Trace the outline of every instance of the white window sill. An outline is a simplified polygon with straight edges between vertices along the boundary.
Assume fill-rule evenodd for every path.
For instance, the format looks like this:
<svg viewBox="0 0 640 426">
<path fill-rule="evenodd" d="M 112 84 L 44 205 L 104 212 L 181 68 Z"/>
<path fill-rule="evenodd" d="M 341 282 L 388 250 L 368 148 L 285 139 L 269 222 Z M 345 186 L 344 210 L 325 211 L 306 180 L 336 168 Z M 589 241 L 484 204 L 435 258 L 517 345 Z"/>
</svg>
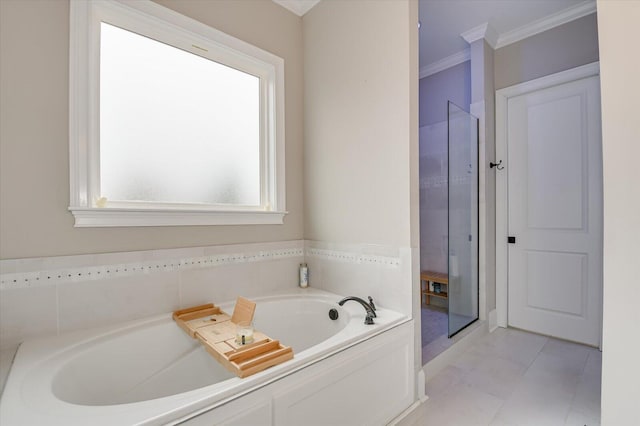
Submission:
<svg viewBox="0 0 640 426">
<path fill-rule="evenodd" d="M 281 211 L 205 211 L 162 209 L 96 208 L 82 208 L 70 207 L 69 209 L 75 217 L 75 227 L 132 227 L 155 226 L 187 226 L 210 225 L 250 225 L 283 224 L 284 217 L 287 212 Z"/>
</svg>

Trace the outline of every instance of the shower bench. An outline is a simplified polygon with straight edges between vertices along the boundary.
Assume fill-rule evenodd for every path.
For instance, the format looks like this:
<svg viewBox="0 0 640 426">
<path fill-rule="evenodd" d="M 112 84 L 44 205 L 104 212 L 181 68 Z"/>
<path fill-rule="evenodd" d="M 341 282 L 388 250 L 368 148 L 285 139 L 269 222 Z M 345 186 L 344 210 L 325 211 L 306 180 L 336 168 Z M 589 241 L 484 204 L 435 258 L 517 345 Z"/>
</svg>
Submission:
<svg viewBox="0 0 640 426">
<path fill-rule="evenodd" d="M 448 274 L 438 272 L 430 271 L 422 271 L 420 275 L 420 283 L 421 303 L 429 306 L 431 297 L 437 297 L 445 299 L 448 299 L 448 289 L 449 279 Z M 437 283 L 447 286 L 447 291 L 442 291 L 437 293 L 430 290 L 430 282 Z"/>
</svg>

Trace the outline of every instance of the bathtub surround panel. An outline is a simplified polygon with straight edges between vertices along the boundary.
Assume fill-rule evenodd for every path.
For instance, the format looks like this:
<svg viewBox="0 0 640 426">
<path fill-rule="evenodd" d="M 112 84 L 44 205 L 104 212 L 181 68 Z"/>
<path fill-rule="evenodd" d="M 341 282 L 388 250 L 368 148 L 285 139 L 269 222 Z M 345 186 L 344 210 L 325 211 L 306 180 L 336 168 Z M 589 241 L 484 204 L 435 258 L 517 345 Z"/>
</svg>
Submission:
<svg viewBox="0 0 640 426">
<path fill-rule="evenodd" d="M 197 305 L 204 301 L 223 300 L 234 300 L 239 289 L 246 289 L 247 294 L 255 296 L 264 296 L 277 293 L 285 289 L 295 288 L 297 284 L 297 273 L 299 264 L 304 258 L 302 250 L 295 250 L 297 254 L 287 258 L 275 259 L 263 262 L 255 262 L 243 264 L 228 265 L 203 269 L 184 270 L 180 273 L 180 287 L 181 291 L 180 298 L 182 307 Z"/>
<path fill-rule="evenodd" d="M 312 378 L 313 386 L 306 382 L 288 386 L 274 396 L 274 425 L 291 426 L 304 425 L 375 424 L 386 424 L 414 400 L 411 383 L 413 347 L 409 342 L 411 327 L 407 326 L 393 333 L 397 336 L 405 336 L 405 340 L 388 336 L 371 343 L 366 353 L 361 347 L 358 358 L 346 363 L 330 371 L 316 369 Z M 343 404 L 345 395 L 336 391 L 336 387 L 352 395 L 358 395 L 347 404 Z M 371 376 L 377 377 L 373 382 Z M 368 384 L 363 388 L 364 383 Z"/>
<path fill-rule="evenodd" d="M 413 381 L 413 349 L 409 340 L 413 334 L 412 325 L 408 323 L 367 341 L 265 387 L 242 398 L 188 420 L 185 424 L 190 425 L 231 424 L 273 425 L 283 426 L 312 425 L 387 424 L 415 399 L 410 385 Z M 345 395 L 349 395 L 349 403 L 345 404 Z M 372 382 L 371 377 L 377 377 Z"/>
<path fill-rule="evenodd" d="M 305 241 L 306 261 L 309 267 L 309 281 L 311 286 L 335 293 L 347 295 L 354 295 L 365 299 L 369 296 L 373 297 L 375 304 L 401 312 L 410 317 L 412 310 L 411 288 L 404 284 L 411 281 L 411 258 L 413 249 L 392 247 L 378 245 L 329 243 L 316 241 Z"/>
<path fill-rule="evenodd" d="M 299 240 L 272 243 L 203 247 L 180 249 L 12 260 L 0 261 L 0 319 L 0 350 L 14 350 L 20 342 L 32 337 L 64 333 L 69 331 L 109 325 L 168 312 L 199 304 L 234 300 L 239 295 L 258 297 L 296 288 L 298 266 L 304 259 L 304 242 Z"/>
<path fill-rule="evenodd" d="M 120 322 L 138 319 L 178 309 L 180 304 L 178 272 L 169 272 L 164 274 L 149 275 L 142 277 L 128 277 L 116 278 L 106 281 L 78 282 L 57 286 L 58 298 L 58 328 L 60 333 L 109 325 Z"/>
<path fill-rule="evenodd" d="M 0 396 L 2 395 L 2 391 L 4 388 L 5 382 L 11 368 L 16 353 L 15 349 L 6 349 L 0 350 Z"/>
<path fill-rule="evenodd" d="M 251 296 L 264 296 L 276 293 L 284 288 L 296 288 L 296 274 L 299 263 L 303 260 L 302 255 L 294 258 L 283 260 L 276 260 L 261 264 L 230 265 L 220 267 L 185 271 L 180 274 L 180 297 L 182 308 L 212 302 L 233 300 L 238 293 L 238 289 L 246 289 Z"/>
<path fill-rule="evenodd" d="M 56 286 L 46 286 L 48 287 L 0 289 L 0 351 L 11 350 L 15 351 L 16 346 L 23 340 L 38 336 L 55 335 L 58 331 L 58 290 Z"/>
<path fill-rule="evenodd" d="M 257 426 L 272 426 L 272 421 L 273 403 L 271 395 L 263 392 L 253 392 L 243 396 L 241 399 L 230 402 L 213 410 L 206 411 L 198 416 L 189 419 L 182 423 L 189 426 L 210 426 L 213 424 L 236 426 L 248 425 Z"/>
<path fill-rule="evenodd" d="M 302 172 L 303 100 L 302 19 L 271 1 L 233 1 L 162 0 L 158 3 L 281 57 L 285 62 L 285 115 L 287 207 L 288 212 L 283 225 L 241 226 L 210 226 L 86 229 L 73 228 L 73 217 L 69 211 L 69 132 L 68 128 L 69 66 L 69 0 L 32 1 L 2 0 L 0 4 L 0 90 L 2 94 L 0 105 L 0 189 L 2 196 L 0 207 L 0 259 L 11 259 L 198 246 L 291 240 L 303 239 Z"/>
<path fill-rule="evenodd" d="M 84 256 L 70 256 L 55 258 L 24 259 L 1 261 L 0 289 L 35 287 L 70 282 L 103 280 L 112 278 L 140 276 L 162 272 L 182 271 L 290 258 L 304 255 L 302 245 L 295 247 L 295 241 L 290 244 L 285 243 L 279 245 L 271 243 L 262 245 L 266 250 L 247 251 L 261 245 L 245 246 L 221 246 L 215 247 L 126 253 Z"/>
<path fill-rule="evenodd" d="M 405 285 L 410 279 L 412 256 L 417 257 L 417 252 L 409 249 L 377 245 L 331 243 L 299 240 L 294 241 L 103 254 L 0 261 L 0 351 L 13 353 L 20 342 L 33 338 L 110 325 L 139 319 L 205 303 L 233 301 L 240 295 L 252 298 L 272 295 L 298 289 L 298 265 L 306 261 L 309 266 L 311 288 L 326 290 L 342 295 L 372 296 L 377 306 L 395 310 L 411 317 L 411 287 Z M 7 371 L 11 356 L 2 356 L 2 371 Z"/>
</svg>

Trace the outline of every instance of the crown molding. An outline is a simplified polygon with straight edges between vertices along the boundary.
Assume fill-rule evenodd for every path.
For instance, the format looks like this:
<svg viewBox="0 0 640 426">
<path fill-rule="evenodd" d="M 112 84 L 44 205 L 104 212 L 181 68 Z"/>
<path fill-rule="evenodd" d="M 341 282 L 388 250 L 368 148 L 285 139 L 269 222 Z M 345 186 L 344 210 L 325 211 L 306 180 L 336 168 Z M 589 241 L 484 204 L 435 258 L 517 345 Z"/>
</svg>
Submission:
<svg viewBox="0 0 640 426">
<path fill-rule="evenodd" d="M 287 9 L 297 15 L 301 17 L 305 14 L 317 4 L 322 0 L 271 0 L 275 3 Z"/>
<path fill-rule="evenodd" d="M 465 32 L 459 35 L 469 44 L 470 44 L 478 40 L 483 39 L 495 50 L 499 35 L 495 29 L 487 22 L 486 22 Z"/>
<path fill-rule="evenodd" d="M 540 33 L 596 12 L 596 0 L 587 0 L 579 4 L 535 21 L 531 23 L 507 32 L 500 34 L 493 29 L 489 23 L 484 23 L 465 32 L 459 35 L 469 44 L 482 38 L 484 38 L 493 49 L 498 49 Z M 420 79 L 458 64 L 469 59 L 469 54 L 468 50 L 460 52 L 420 68 Z M 462 59 L 463 55 L 466 53 L 466 59 Z"/>
<path fill-rule="evenodd" d="M 561 25 L 583 17 L 596 12 L 596 0 L 588 0 L 584 2 L 556 13 L 535 21 L 531 23 L 499 35 L 495 48 L 497 49 L 508 45 Z"/>
<path fill-rule="evenodd" d="M 421 68 L 420 67 L 419 74 L 420 79 L 444 70 L 464 62 L 470 60 L 470 51 L 468 48 L 461 51 Z"/>
</svg>

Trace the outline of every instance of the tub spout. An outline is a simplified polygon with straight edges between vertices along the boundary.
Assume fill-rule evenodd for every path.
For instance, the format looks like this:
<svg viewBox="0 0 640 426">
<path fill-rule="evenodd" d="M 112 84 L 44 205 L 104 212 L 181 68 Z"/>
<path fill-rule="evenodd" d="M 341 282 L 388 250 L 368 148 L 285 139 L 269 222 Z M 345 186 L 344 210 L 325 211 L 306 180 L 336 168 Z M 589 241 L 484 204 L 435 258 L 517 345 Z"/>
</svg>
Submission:
<svg viewBox="0 0 640 426">
<path fill-rule="evenodd" d="M 359 303 L 366 310 L 365 324 L 369 325 L 374 324 L 373 318 L 377 317 L 375 311 L 371 306 L 371 305 L 362 299 L 358 297 L 353 296 L 345 297 L 345 298 L 338 302 L 339 305 L 342 306 L 348 301 L 354 301 Z"/>
</svg>

